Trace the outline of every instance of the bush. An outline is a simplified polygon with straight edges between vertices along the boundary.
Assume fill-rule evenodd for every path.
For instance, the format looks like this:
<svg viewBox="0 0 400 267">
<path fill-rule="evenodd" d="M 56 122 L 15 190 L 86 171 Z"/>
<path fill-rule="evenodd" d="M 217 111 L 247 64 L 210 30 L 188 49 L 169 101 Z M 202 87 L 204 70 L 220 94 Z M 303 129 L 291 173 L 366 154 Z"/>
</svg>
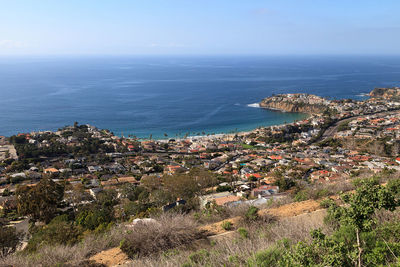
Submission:
<svg viewBox="0 0 400 267">
<path fill-rule="evenodd" d="M 333 204 L 334 204 L 333 200 L 328 198 L 326 199 L 322 199 L 324 200 L 320 201 L 320 206 L 323 208 L 328 208 Z"/>
<path fill-rule="evenodd" d="M 77 215 L 76 220 L 77 225 L 81 226 L 82 227 L 86 230 L 94 230 L 100 226 L 108 225 L 112 220 L 113 218 L 112 209 L 105 207 L 92 207 L 91 209 L 82 211 Z"/>
<path fill-rule="evenodd" d="M 263 251 L 260 251 L 255 254 L 254 258 L 250 259 L 248 262 L 248 266 L 251 267 L 262 267 L 277 266 L 279 262 L 279 261 L 284 253 L 284 249 L 274 246 Z"/>
<path fill-rule="evenodd" d="M 119 226 L 119 228 L 113 228 L 105 234 L 88 235 L 80 242 L 74 245 L 60 245 L 56 244 L 48 245 L 44 244 L 38 248 L 35 252 L 19 253 L 15 253 L 7 257 L 0 260 L 0 266 L 41 266 L 45 267 L 56 266 L 101 266 L 99 265 L 89 265 L 87 261 L 87 257 L 107 249 L 118 246 L 118 244 L 125 234 L 126 229 Z"/>
<path fill-rule="evenodd" d="M 210 255 L 210 254 L 206 249 L 202 249 L 200 250 L 195 252 L 189 255 L 189 260 L 193 263 L 200 264 L 204 262 Z"/>
<path fill-rule="evenodd" d="M 258 214 L 259 208 L 258 208 L 254 206 L 250 206 L 245 214 L 245 220 L 248 221 L 254 221 L 258 219 Z"/>
<path fill-rule="evenodd" d="M 306 190 L 302 190 L 298 192 L 297 192 L 294 198 L 295 201 L 298 202 L 304 201 L 310 199 L 310 197 L 307 191 Z"/>
<path fill-rule="evenodd" d="M 41 227 L 36 231 L 32 235 L 31 239 L 30 239 L 26 248 L 27 251 L 36 251 L 40 246 L 49 245 L 72 245 L 76 243 L 80 240 L 80 236 L 81 232 L 74 224 L 68 221 L 67 216 L 63 215 L 55 218 L 47 225 Z"/>
<path fill-rule="evenodd" d="M 12 227 L 0 226 L 0 257 L 2 258 L 10 254 L 15 252 L 16 250 L 20 245 L 23 237 L 22 233 L 16 231 L 15 227 Z"/>
<path fill-rule="evenodd" d="M 165 214 L 159 218 L 158 218 L 156 222 L 138 224 L 134 226 L 134 231 L 129 232 L 121 244 L 121 250 L 125 252 L 131 258 L 149 255 L 155 253 L 180 246 L 186 244 L 188 244 L 201 237 L 202 237 L 202 233 L 197 229 L 196 223 L 187 216 L 172 214 Z"/>
<path fill-rule="evenodd" d="M 221 226 L 224 230 L 228 231 L 231 230 L 232 226 L 232 223 L 229 221 L 225 221 L 223 222 L 222 222 Z"/>
<path fill-rule="evenodd" d="M 216 192 L 223 192 L 232 190 L 232 187 L 228 185 L 224 186 L 219 186 L 216 188 Z"/>
<path fill-rule="evenodd" d="M 242 238 L 247 238 L 245 239 L 249 238 L 249 233 L 246 229 L 241 227 L 242 228 L 240 228 L 237 230 L 239 234 Z"/>
</svg>

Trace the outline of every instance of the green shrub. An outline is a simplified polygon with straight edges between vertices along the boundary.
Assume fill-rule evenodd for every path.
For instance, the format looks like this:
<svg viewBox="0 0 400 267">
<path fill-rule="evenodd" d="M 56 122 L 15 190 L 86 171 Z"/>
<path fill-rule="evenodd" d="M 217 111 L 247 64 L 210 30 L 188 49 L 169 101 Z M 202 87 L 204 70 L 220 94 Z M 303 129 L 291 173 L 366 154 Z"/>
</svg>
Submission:
<svg viewBox="0 0 400 267">
<path fill-rule="evenodd" d="M 229 221 L 224 221 L 221 225 L 221 226 L 224 230 L 228 231 L 232 229 L 232 223 Z"/>
<path fill-rule="evenodd" d="M 205 249 L 203 249 L 196 251 L 189 255 L 189 260 L 193 263 L 200 264 L 204 262 L 209 257 L 210 253 Z"/>
<path fill-rule="evenodd" d="M 328 198 L 324 199 L 320 201 L 320 206 L 323 208 L 328 208 L 333 204 L 334 204 L 333 200 Z"/>
<path fill-rule="evenodd" d="M 314 195 L 313 198 L 314 199 L 319 199 L 325 197 L 326 197 L 330 194 L 329 193 L 328 189 L 324 189 L 326 188 L 318 190 L 317 190 Z"/>
<path fill-rule="evenodd" d="M 246 212 L 245 215 L 245 220 L 250 221 L 254 221 L 258 219 L 258 214 L 259 208 L 258 208 L 254 206 L 250 206 Z"/>
<path fill-rule="evenodd" d="M 81 226 L 82 227 L 86 230 L 94 230 L 100 226 L 103 225 L 107 225 L 111 222 L 113 218 L 112 209 L 105 207 L 92 207 L 92 208 L 88 210 L 84 210 L 78 213 L 76 217 L 76 224 Z"/>
<path fill-rule="evenodd" d="M 237 230 L 239 234 L 242 238 L 249 238 L 249 233 L 245 228 L 241 227 L 239 228 L 237 229 L 239 230 Z"/>
<path fill-rule="evenodd" d="M 305 190 L 300 190 L 302 191 L 297 192 L 294 198 L 295 201 L 297 202 L 304 201 L 310 199 L 309 193 Z"/>
<path fill-rule="evenodd" d="M 253 256 L 255 257 L 248 260 L 247 265 L 250 267 L 261 267 L 278 266 L 279 261 L 284 253 L 283 249 L 276 246 L 274 246 L 263 251 L 259 251 Z"/>
<path fill-rule="evenodd" d="M 73 223 L 69 221 L 66 215 L 62 215 L 54 218 L 49 224 L 38 228 L 32 235 L 30 239 L 26 248 L 27 251 L 33 251 L 37 250 L 40 246 L 47 245 L 72 245 L 76 243 L 81 240 L 81 231 Z"/>
</svg>

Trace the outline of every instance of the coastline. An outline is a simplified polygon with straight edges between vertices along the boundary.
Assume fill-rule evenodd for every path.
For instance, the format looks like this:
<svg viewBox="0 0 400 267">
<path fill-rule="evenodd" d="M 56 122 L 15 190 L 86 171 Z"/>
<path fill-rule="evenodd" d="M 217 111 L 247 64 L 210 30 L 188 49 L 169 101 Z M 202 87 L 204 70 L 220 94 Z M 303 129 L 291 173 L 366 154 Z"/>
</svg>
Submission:
<svg viewBox="0 0 400 267">
<path fill-rule="evenodd" d="M 150 139 L 152 140 L 165 143 L 172 139 L 177 140 L 175 141 L 192 140 L 196 140 L 215 139 L 213 140 L 220 139 L 224 139 L 222 138 L 230 139 L 236 136 L 245 136 L 250 134 L 260 129 L 263 129 L 271 127 L 283 127 L 285 126 L 294 124 L 297 120 L 297 119 L 291 122 L 290 122 L 274 124 L 263 126 L 261 126 L 247 130 L 238 131 L 234 133 L 219 133 L 204 135 L 190 135 L 185 138 L 184 137 L 172 138 L 174 137 L 158 138 Z M 305 116 L 300 120 L 305 120 L 310 118 L 313 114 L 309 114 L 300 112 L 292 112 L 290 113 L 301 114 Z M 262 107 L 258 108 L 265 109 L 277 112 L 288 113 L 287 111 L 282 110 L 278 109 L 274 109 Z M 145 139 L 139 138 L 139 140 L 151 140 L 149 139 Z"/>
</svg>

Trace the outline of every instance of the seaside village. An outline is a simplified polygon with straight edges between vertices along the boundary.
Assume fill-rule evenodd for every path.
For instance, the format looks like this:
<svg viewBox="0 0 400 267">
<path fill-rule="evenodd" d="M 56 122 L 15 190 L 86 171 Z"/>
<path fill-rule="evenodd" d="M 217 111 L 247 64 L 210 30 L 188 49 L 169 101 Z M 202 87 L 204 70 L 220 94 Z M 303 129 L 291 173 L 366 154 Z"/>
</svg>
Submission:
<svg viewBox="0 0 400 267">
<path fill-rule="evenodd" d="M 184 177 L 196 171 L 208 175 L 213 181 L 199 192 L 195 192 L 200 210 L 213 205 L 222 206 L 237 205 L 241 203 L 260 205 L 293 193 L 292 184 L 339 183 L 363 173 L 379 173 L 383 171 L 400 171 L 400 101 L 381 98 L 370 98 L 364 101 L 346 100 L 330 100 L 307 94 L 287 94 L 271 97 L 276 102 L 295 105 L 300 113 L 302 107 L 317 106 L 322 112 L 310 114 L 306 119 L 283 125 L 260 128 L 247 132 L 180 138 L 167 138 L 163 140 L 139 139 L 132 136 L 124 137 L 115 136 L 109 130 L 100 130 L 93 126 L 75 124 L 55 131 L 20 133 L 10 137 L 0 137 L 0 206 L 3 218 L 20 221 L 25 219 L 17 214 L 15 192 L 21 186 L 33 187 L 46 177 L 65 186 L 64 209 L 93 201 L 104 191 L 112 190 L 121 201 L 127 197 L 126 190 L 141 187 L 150 191 L 154 188 L 168 189 L 169 178 L 181 182 L 175 177 Z M 164 212 L 176 206 L 185 206 L 188 200 L 182 196 L 173 200 L 155 201 L 149 197 L 152 207 Z M 70 197 L 78 188 L 87 198 Z M 141 211 L 136 213 L 123 213 L 137 218 L 146 212 Z"/>
</svg>

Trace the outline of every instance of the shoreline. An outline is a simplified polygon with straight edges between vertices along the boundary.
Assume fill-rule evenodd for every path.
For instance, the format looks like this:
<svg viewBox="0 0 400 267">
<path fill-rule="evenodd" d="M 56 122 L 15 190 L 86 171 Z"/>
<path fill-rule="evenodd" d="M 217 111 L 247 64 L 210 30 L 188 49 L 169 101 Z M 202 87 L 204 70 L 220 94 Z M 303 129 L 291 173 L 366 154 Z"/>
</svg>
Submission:
<svg viewBox="0 0 400 267">
<path fill-rule="evenodd" d="M 223 133 L 225 132 L 211 134 L 201 135 L 189 135 L 186 137 L 176 137 L 170 136 L 163 138 L 136 138 L 128 137 L 124 135 L 123 138 L 131 140 L 135 139 L 139 141 L 150 141 L 150 140 L 158 142 L 165 143 L 172 139 L 178 141 L 186 140 L 205 139 L 215 139 L 228 138 L 232 138 L 236 135 L 241 136 L 250 134 L 255 131 L 259 129 L 267 128 L 272 127 L 280 127 L 292 124 L 298 121 L 308 119 L 313 115 L 309 114 L 300 112 L 288 112 L 283 110 L 267 108 L 263 107 L 258 108 L 270 110 L 275 112 L 284 113 L 302 114 L 304 117 L 300 119 L 301 120 L 296 119 L 290 122 L 282 123 L 278 123 L 265 126 L 261 125 L 251 129 L 247 130 L 240 130 L 233 132 L 229 132 Z M 53 132 L 57 132 L 59 128 L 55 130 L 40 130 L 25 132 L 26 133 Z M 101 129 L 94 125 L 87 123 L 83 124 L 94 127 L 95 127 L 101 130 L 107 130 L 113 132 L 111 129 Z M 119 138 L 122 138 L 122 134 L 115 134 L 113 135 Z M 25 134 L 23 132 L 18 132 L 13 135 Z M 4 136 L 8 138 L 14 135 Z"/>
<path fill-rule="evenodd" d="M 185 138 L 167 138 L 155 139 L 157 138 L 151 139 L 144 139 L 140 138 L 137 140 L 146 141 L 152 140 L 154 141 L 161 142 L 165 143 L 172 139 L 178 141 L 188 140 L 203 139 L 211 139 L 232 138 L 237 135 L 239 136 L 243 136 L 248 135 L 259 129 L 263 129 L 271 127 L 282 127 L 296 123 L 297 120 L 293 120 L 295 121 L 289 122 L 276 124 L 265 126 L 261 126 L 248 130 L 238 131 L 234 133 L 220 133 L 205 135 L 190 135 Z M 299 112 L 293 112 L 291 113 L 302 114 L 306 116 L 300 120 L 298 121 L 306 120 L 313 116 L 310 114 Z M 287 111 L 277 109 L 273 109 L 262 107 L 259 108 L 275 111 L 277 112 L 288 113 Z"/>
</svg>

